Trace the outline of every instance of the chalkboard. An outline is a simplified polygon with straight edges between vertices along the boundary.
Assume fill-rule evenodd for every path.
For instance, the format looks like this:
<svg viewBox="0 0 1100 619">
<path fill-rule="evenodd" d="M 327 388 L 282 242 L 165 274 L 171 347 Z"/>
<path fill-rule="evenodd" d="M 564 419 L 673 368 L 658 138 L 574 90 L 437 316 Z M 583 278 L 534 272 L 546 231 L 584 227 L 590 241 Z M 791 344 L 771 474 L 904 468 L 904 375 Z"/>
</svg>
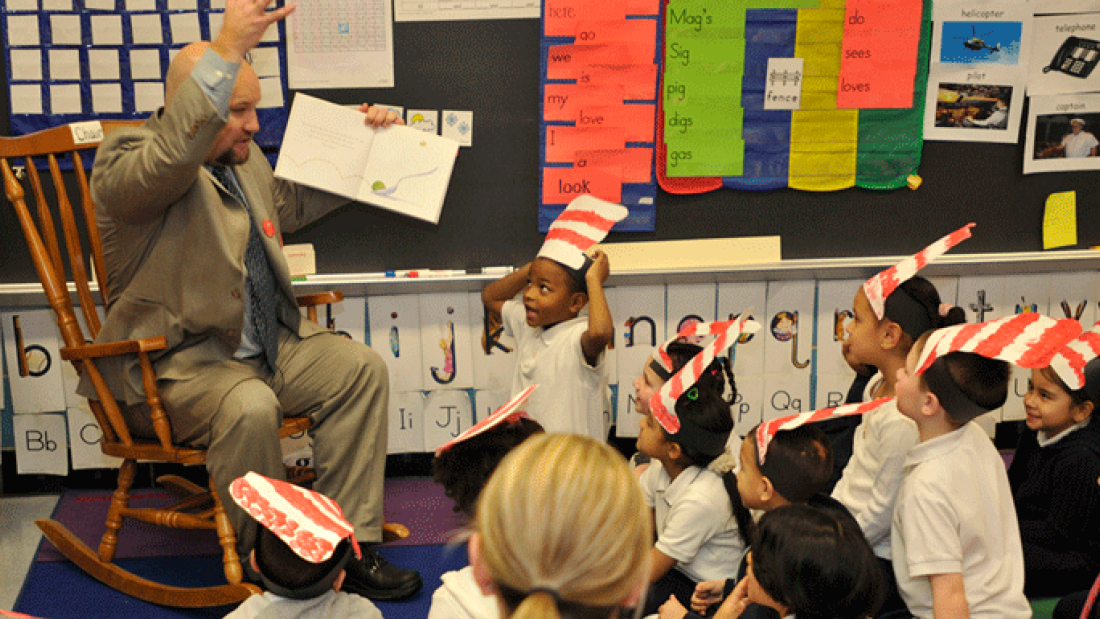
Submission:
<svg viewBox="0 0 1100 619">
<path fill-rule="evenodd" d="M 310 91 L 314 95 L 341 103 L 380 102 L 420 109 L 453 109 L 474 111 L 473 147 L 461 149 L 439 224 L 432 225 L 363 205 L 351 205 L 285 238 L 287 243 L 313 243 L 319 273 L 352 273 L 415 268 L 461 269 L 523 263 L 533 258 L 543 239 L 537 231 L 539 82 L 539 21 L 519 20 L 401 23 L 394 24 L 396 88 L 347 91 Z M 955 253 L 1040 251 L 1043 204 L 1050 193 L 1077 190 L 1079 248 L 1100 245 L 1100 172 L 1072 172 L 1022 176 L 1023 135 L 1017 145 L 932 142 L 925 143 L 920 189 L 883 192 L 855 189 L 826 194 L 783 190 L 764 192 L 717 191 L 691 196 L 658 193 L 656 231 L 649 233 L 611 234 L 609 241 L 618 242 L 738 236 L 781 235 L 784 258 L 849 257 L 897 255 L 919 250 L 927 243 L 971 220 L 978 224 L 973 237 Z M 0 210 L 0 283 L 37 282 L 15 216 L 6 203 Z M 0 131 L 9 132 L 6 88 L 0 90 Z M 0 76 L 8 73 L 0 63 Z"/>
</svg>

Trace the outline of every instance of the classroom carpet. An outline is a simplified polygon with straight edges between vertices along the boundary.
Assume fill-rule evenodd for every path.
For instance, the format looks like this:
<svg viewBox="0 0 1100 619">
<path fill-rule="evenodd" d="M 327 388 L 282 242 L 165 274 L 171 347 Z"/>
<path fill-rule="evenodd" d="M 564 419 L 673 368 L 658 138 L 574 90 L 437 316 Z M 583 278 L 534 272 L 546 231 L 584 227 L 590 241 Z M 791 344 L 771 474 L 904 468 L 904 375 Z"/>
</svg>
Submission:
<svg viewBox="0 0 1100 619">
<path fill-rule="evenodd" d="M 454 533 L 465 524 L 439 486 L 426 479 L 403 479 L 386 481 L 384 505 L 386 519 L 409 526 L 410 538 L 376 547 L 380 554 L 393 564 L 419 571 L 425 584 L 418 596 L 399 602 L 380 602 L 376 604 L 387 619 L 405 618 L 416 619 L 427 617 L 432 593 L 440 585 L 442 573 L 464 567 L 468 561 L 464 546 L 447 545 Z M 37 617 L 144 618 L 223 617 L 233 606 L 204 609 L 170 609 L 131 598 L 96 581 L 63 557 L 51 543 L 43 538 L 13 610 Z M 134 573 L 170 585 L 196 587 L 223 583 L 220 548 L 208 531 L 175 531 L 157 527 L 155 532 L 139 530 L 152 525 L 128 520 L 120 536 L 118 565 Z M 111 492 L 85 491 L 64 493 L 52 517 L 61 522 L 94 549 L 102 532 Z M 157 490 L 135 491 L 132 496 L 134 506 L 160 504 L 172 501 L 168 493 Z"/>
</svg>

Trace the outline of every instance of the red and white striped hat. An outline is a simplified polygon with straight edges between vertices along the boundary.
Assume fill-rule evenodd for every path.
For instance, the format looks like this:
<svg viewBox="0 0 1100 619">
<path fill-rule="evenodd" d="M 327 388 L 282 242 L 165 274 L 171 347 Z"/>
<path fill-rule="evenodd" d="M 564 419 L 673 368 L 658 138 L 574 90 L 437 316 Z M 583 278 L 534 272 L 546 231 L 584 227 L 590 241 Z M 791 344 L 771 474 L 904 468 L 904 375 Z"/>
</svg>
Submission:
<svg viewBox="0 0 1100 619">
<path fill-rule="evenodd" d="M 514 422 L 527 415 L 518 408 L 523 405 L 531 394 L 539 386 L 535 384 L 528 387 L 518 394 L 514 396 L 491 414 L 450 441 L 436 449 L 437 456 L 448 450 L 453 446 L 480 434 L 505 422 Z"/>
<path fill-rule="evenodd" d="M 674 372 L 673 361 L 668 352 L 668 348 L 672 343 L 689 338 L 711 335 L 717 335 L 728 327 L 729 321 L 724 322 L 694 322 L 684 325 L 677 334 L 662 344 L 654 354 L 654 361 L 663 373 L 666 381 Z M 745 311 L 742 315 L 750 315 L 751 309 Z"/>
<path fill-rule="evenodd" d="M 971 236 L 970 229 L 976 224 L 970 223 L 958 230 L 940 239 L 923 250 L 868 279 L 863 285 L 863 289 L 877 318 L 883 319 L 886 299 L 896 290 L 899 285 L 911 278 L 926 265 Z"/>
<path fill-rule="evenodd" d="M 760 329 L 760 324 L 750 319 L 748 312 L 742 312 L 739 318 L 728 321 L 691 325 L 680 332 L 691 331 L 691 335 L 716 334 L 716 338 L 668 381 L 650 398 L 650 410 L 660 425 L 670 434 L 676 434 L 680 431 L 681 423 L 675 412 L 675 403 L 680 396 L 697 382 L 705 370 L 716 357 L 730 348 L 738 339 L 742 333 L 754 333 Z"/>
<path fill-rule="evenodd" d="M 586 194 L 575 198 L 550 226 L 543 245 L 538 253 L 538 257 L 548 258 L 574 270 L 581 270 L 585 264 L 585 251 L 605 238 L 611 228 L 629 214 L 628 209 L 622 205 L 605 201 Z"/>
<path fill-rule="evenodd" d="M 1048 367 L 1055 355 L 1074 339 L 1081 331 L 1081 324 L 1072 319 L 1057 320 L 1037 313 L 1030 312 L 1018 314 L 997 320 L 973 324 L 961 324 L 935 331 L 930 335 L 918 360 L 916 374 L 922 374 L 939 358 L 954 352 L 970 352 L 984 357 L 1006 361 L 1027 369 Z"/>
<path fill-rule="evenodd" d="M 1085 366 L 1093 359 L 1100 356 L 1100 321 L 1088 331 L 1082 333 L 1061 350 L 1057 352 L 1049 365 L 1067 386 L 1076 391 L 1085 387 Z"/>
<path fill-rule="evenodd" d="M 868 402 L 848 404 L 789 416 L 766 422 L 757 426 L 755 438 L 759 462 L 760 466 L 765 463 L 767 449 L 777 432 L 785 430 L 792 430 L 806 424 L 845 416 L 865 414 L 874 410 L 893 399 L 893 396 L 878 398 Z"/>
<path fill-rule="evenodd" d="M 298 556 L 311 563 L 322 563 L 330 558 L 338 544 L 345 538 L 351 538 L 351 545 L 357 557 L 361 558 L 361 552 L 354 536 L 354 528 L 346 519 L 335 501 L 316 492 L 282 481 L 269 478 L 250 471 L 243 477 L 235 479 L 229 487 L 230 495 L 234 501 L 261 525 L 270 530 L 290 547 Z"/>
</svg>

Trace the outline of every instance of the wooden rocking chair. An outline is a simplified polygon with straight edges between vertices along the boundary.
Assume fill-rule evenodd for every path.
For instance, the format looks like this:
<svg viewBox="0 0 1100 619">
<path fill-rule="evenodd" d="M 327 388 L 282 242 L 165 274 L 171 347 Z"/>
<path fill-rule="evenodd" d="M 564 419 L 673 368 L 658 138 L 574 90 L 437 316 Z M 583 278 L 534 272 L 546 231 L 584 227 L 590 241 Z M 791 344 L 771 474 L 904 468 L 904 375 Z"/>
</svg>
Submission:
<svg viewBox="0 0 1100 619">
<path fill-rule="evenodd" d="M 177 476 L 164 476 L 156 480 L 180 498 L 173 506 L 161 509 L 129 507 L 129 491 L 134 479 L 137 460 L 181 464 L 204 464 L 206 451 L 172 444 L 170 425 L 157 392 L 156 376 L 148 354 L 166 347 L 165 337 L 91 345 L 101 327 L 86 266 L 89 255 L 102 300 L 108 299 L 100 236 L 94 220 L 94 208 L 80 150 L 95 149 L 105 134 L 119 127 L 141 124 L 133 121 L 101 121 L 102 135 L 89 140 L 89 123 L 62 126 L 19 137 L 0 137 L 0 161 L 6 196 L 15 209 L 47 299 L 54 312 L 64 344 L 60 354 L 93 383 L 99 400 L 88 400 L 93 414 L 102 430 L 102 453 L 123 459 L 98 552 L 93 550 L 55 520 L 39 520 L 35 523 L 66 557 L 101 582 L 136 598 L 163 605 L 179 607 L 204 607 L 237 603 L 260 589 L 244 582 L 233 529 L 211 480 L 209 489 Z M 215 530 L 222 547 L 226 585 L 203 588 L 183 588 L 164 585 L 135 575 L 112 563 L 124 517 L 170 527 Z M 117 355 L 137 355 L 142 369 L 144 390 L 158 441 L 132 438 L 119 406 L 95 364 L 95 359 Z M 44 158 L 51 174 L 72 279 L 88 333 L 84 333 L 77 319 L 69 289 L 58 235 L 36 164 Z M 70 203 L 57 157 L 69 154 L 81 196 L 79 212 Z M 344 297 L 337 291 L 298 296 L 299 305 L 307 308 L 308 317 L 316 321 L 316 306 L 337 302 Z M 39 219 L 36 223 L 9 159 L 22 166 L 32 189 Z M 284 419 L 279 434 L 284 437 L 306 431 L 312 423 L 308 417 Z M 385 527 L 386 540 L 408 536 L 407 528 L 389 522 Z M 288 470 L 292 482 L 303 483 L 312 480 L 313 470 Z M 89 245 L 89 254 L 82 251 L 80 226 Z"/>
</svg>

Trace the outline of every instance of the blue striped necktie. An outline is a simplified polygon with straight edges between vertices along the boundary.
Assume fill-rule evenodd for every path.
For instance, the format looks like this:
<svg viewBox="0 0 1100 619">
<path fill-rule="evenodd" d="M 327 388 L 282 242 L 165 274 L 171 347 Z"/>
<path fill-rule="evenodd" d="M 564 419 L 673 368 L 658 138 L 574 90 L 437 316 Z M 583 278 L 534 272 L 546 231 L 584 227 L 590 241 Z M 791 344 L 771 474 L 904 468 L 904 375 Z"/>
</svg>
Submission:
<svg viewBox="0 0 1100 619">
<path fill-rule="evenodd" d="M 277 315 L 276 306 L 278 293 L 273 274 L 262 244 L 262 240 L 254 219 L 249 212 L 250 231 L 245 256 L 251 311 L 248 334 L 252 341 L 261 345 L 266 362 L 270 369 L 274 372 L 277 355 Z M 211 165 L 206 167 L 228 192 L 234 198 L 249 210 L 249 206 L 230 168 L 218 165 Z"/>
</svg>

